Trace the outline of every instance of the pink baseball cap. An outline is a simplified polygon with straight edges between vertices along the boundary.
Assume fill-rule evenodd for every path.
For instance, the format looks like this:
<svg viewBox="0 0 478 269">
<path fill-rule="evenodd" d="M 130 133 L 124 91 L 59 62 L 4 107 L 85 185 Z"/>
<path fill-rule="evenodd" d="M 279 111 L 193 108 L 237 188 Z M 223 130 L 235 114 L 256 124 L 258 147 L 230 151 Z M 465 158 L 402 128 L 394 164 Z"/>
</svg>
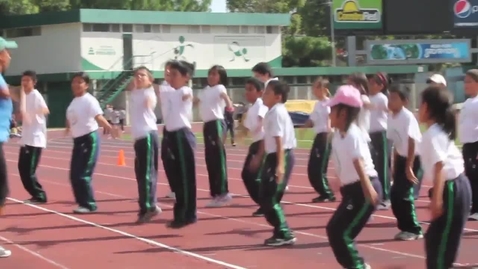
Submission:
<svg viewBox="0 0 478 269">
<path fill-rule="evenodd" d="M 351 85 L 343 85 L 338 88 L 334 96 L 328 101 L 327 105 L 331 107 L 335 106 L 339 104 L 347 105 L 353 107 L 362 107 L 363 103 L 360 91 L 358 89 Z"/>
</svg>

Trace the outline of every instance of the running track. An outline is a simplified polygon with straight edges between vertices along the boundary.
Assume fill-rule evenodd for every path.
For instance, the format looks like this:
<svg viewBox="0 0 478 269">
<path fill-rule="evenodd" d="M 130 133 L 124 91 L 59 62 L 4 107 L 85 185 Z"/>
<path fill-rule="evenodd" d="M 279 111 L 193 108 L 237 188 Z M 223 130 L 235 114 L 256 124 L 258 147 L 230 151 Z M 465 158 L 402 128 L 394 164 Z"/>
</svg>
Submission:
<svg viewBox="0 0 478 269">
<path fill-rule="evenodd" d="M 262 241 L 271 235 L 271 229 L 263 218 L 254 218 L 250 215 L 256 208 L 248 197 L 240 179 L 240 172 L 246 152 L 245 147 L 228 148 L 227 153 L 230 191 L 235 195 L 231 207 L 207 209 L 203 207 L 208 201 L 208 186 L 202 146 L 198 146 L 197 154 L 198 208 L 199 223 L 180 230 L 169 230 L 164 223 L 172 218 L 172 201 L 164 198 L 158 200 L 164 212 L 151 223 L 139 226 L 134 224 L 138 207 L 136 202 L 137 192 L 132 166 L 134 155 L 131 142 L 112 140 L 103 140 L 100 156 L 93 181 L 99 208 L 98 214 L 81 216 L 69 214 L 74 206 L 68 175 L 71 147 L 71 138 L 61 138 L 61 132 L 50 132 L 48 148 L 44 151 L 38 173 L 39 177 L 49 196 L 49 203 L 41 206 L 25 205 L 20 201 L 29 198 L 23 189 L 17 171 L 18 146 L 15 139 L 4 146 L 10 175 L 11 195 L 0 223 L 0 244 L 11 249 L 14 254 L 9 258 L 0 260 L 0 267 L 7 269 L 52 269 L 56 268 L 69 269 L 99 268 L 106 269 L 131 269 L 150 267 L 169 269 L 192 268 L 210 269 L 219 268 L 243 269 L 265 268 L 324 268 L 331 269 L 340 268 L 336 263 L 326 238 L 325 226 L 338 203 L 311 204 L 314 193 L 308 183 L 306 175 L 307 150 L 296 150 L 297 163 L 290 184 L 290 190 L 283 198 L 283 204 L 289 224 L 294 230 L 299 242 L 294 247 L 274 249 L 262 246 Z M 424 268 L 423 241 L 399 242 L 391 240 L 397 232 L 394 219 L 390 211 L 378 211 L 373 219 L 358 237 L 359 249 L 373 268 L 396 268 L 419 269 Z M 469 222 L 458 259 L 459 267 L 467 268 L 478 260 L 475 255 L 478 238 L 478 222 Z M 424 186 L 421 197 L 417 204 L 419 219 L 424 222 L 428 219 L 426 192 L 429 186 Z M 164 171 L 161 167 L 157 196 L 164 197 L 168 192 Z M 118 150 L 125 150 L 127 167 L 116 166 Z M 333 176 L 333 168 L 329 168 L 330 179 L 334 189 L 338 191 L 339 183 Z M 425 222 L 422 228 L 428 228 Z"/>
</svg>

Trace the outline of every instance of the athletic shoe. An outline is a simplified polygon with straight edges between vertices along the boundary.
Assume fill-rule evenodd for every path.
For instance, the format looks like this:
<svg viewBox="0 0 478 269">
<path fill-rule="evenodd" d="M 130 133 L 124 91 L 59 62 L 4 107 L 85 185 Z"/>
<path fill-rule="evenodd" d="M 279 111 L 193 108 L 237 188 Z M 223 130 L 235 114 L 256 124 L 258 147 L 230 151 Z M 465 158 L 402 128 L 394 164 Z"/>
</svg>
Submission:
<svg viewBox="0 0 478 269">
<path fill-rule="evenodd" d="M 175 199 L 176 197 L 175 193 L 174 192 L 170 192 L 166 197 L 168 198 Z"/>
<path fill-rule="evenodd" d="M 45 200 L 37 198 L 32 197 L 32 198 L 25 200 L 24 203 L 29 204 L 45 204 L 46 202 Z"/>
<path fill-rule="evenodd" d="M 263 212 L 262 208 L 258 208 L 252 215 L 254 217 L 259 217 L 264 216 L 264 212 Z"/>
<path fill-rule="evenodd" d="M 232 196 L 230 194 L 227 194 L 217 197 L 211 201 L 205 206 L 209 208 L 217 207 L 221 207 L 227 205 L 232 200 Z"/>
<path fill-rule="evenodd" d="M 468 218 L 468 220 L 474 221 L 478 221 L 478 213 L 475 213 L 471 214 Z"/>
<path fill-rule="evenodd" d="M 335 202 L 336 200 L 337 199 L 333 196 L 319 196 L 317 197 L 313 199 L 312 198 L 312 203 L 320 203 L 331 202 Z"/>
<path fill-rule="evenodd" d="M 152 218 L 162 213 L 162 210 L 159 206 L 155 206 L 157 207 L 153 210 L 149 211 L 145 213 L 140 213 L 138 216 L 138 220 L 135 222 L 138 224 L 142 224 L 151 221 Z"/>
<path fill-rule="evenodd" d="M 79 207 L 73 210 L 73 213 L 78 214 L 88 214 L 93 213 L 97 210 L 95 209 L 91 209 L 79 206 Z"/>
<path fill-rule="evenodd" d="M 387 210 L 389 209 L 391 205 L 390 201 L 386 200 L 388 201 L 384 201 L 377 206 L 377 210 Z"/>
<path fill-rule="evenodd" d="M 273 246 L 277 247 L 278 246 L 291 245 L 295 244 L 296 240 L 297 239 L 293 236 L 289 236 L 284 238 L 274 236 L 270 238 L 265 240 L 264 245 L 269 246 Z"/>
<path fill-rule="evenodd" d="M 403 232 L 399 232 L 394 238 L 395 240 L 406 241 L 410 241 L 417 240 L 423 238 L 423 234 L 416 234 L 408 232 L 407 232 L 401 231 Z"/>
<path fill-rule="evenodd" d="M 5 258 L 10 257 L 12 253 L 11 251 L 4 248 L 0 246 L 0 258 Z"/>
<path fill-rule="evenodd" d="M 197 219 L 191 219 L 193 220 L 183 221 L 177 221 L 175 220 L 168 222 L 166 226 L 169 228 L 174 229 L 179 229 L 189 225 L 193 224 L 197 222 Z"/>
<path fill-rule="evenodd" d="M 364 262 L 364 267 L 362 268 L 367 269 L 371 269 L 372 268 L 369 264 L 365 263 Z M 343 268 L 346 269 L 348 268 Z"/>
</svg>

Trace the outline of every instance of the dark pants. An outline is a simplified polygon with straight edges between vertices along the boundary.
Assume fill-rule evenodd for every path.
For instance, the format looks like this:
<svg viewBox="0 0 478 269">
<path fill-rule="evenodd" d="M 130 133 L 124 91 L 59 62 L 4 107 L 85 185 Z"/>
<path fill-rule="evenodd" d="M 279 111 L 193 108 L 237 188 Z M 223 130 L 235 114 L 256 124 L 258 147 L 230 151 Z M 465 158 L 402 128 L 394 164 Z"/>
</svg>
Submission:
<svg viewBox="0 0 478 269">
<path fill-rule="evenodd" d="M 464 160 L 465 173 L 470 182 L 471 189 L 472 193 L 472 203 L 471 214 L 478 213 L 478 141 L 473 143 L 466 143 L 463 145 L 462 152 Z"/>
<path fill-rule="evenodd" d="M 443 193 L 443 215 L 431 222 L 425 236 L 425 245 L 427 258 L 426 263 L 427 269 L 444 269 L 451 268 L 457 256 L 460 243 L 467 219 L 470 213 L 470 209 L 472 196 L 469 180 L 464 175 L 460 175 L 459 177 L 453 180 L 446 181 Z"/>
<path fill-rule="evenodd" d="M 228 188 L 227 173 L 226 154 L 223 142 L 223 137 L 225 129 L 225 123 L 222 119 L 213 121 L 205 122 L 203 126 L 203 131 L 205 150 L 205 159 L 208 173 L 210 188 L 210 194 L 212 197 L 216 197 L 227 194 L 229 192 Z"/>
<path fill-rule="evenodd" d="M 73 139 L 74 144 L 72 154 L 70 166 L 70 178 L 76 203 L 80 206 L 92 210 L 96 210 L 97 206 L 94 198 L 94 194 L 91 183 L 93 174 L 97 161 L 99 150 L 99 136 L 97 130 L 88 134 Z"/>
<path fill-rule="evenodd" d="M 42 151 L 42 148 L 25 145 L 20 148 L 18 163 L 18 169 L 22 183 L 26 191 L 30 194 L 32 198 L 42 201 L 47 201 L 47 196 L 41 185 L 38 181 L 36 174 L 36 170 L 40 160 Z"/>
<path fill-rule="evenodd" d="M 119 122 L 120 128 L 123 132 L 124 130 L 125 120 L 124 119 L 120 119 Z"/>
<path fill-rule="evenodd" d="M 196 138 L 190 129 L 185 128 L 170 132 L 165 130 L 163 134 L 162 151 L 168 151 L 167 155 L 163 157 L 163 165 L 167 176 L 172 178 L 167 180 L 172 184 L 171 188 L 175 191 L 176 199 L 174 206 L 174 220 L 180 222 L 188 222 L 196 219 L 196 194 L 197 190 L 196 185 L 195 160 L 194 153 L 196 146 Z"/>
<path fill-rule="evenodd" d="M 140 209 L 140 214 L 143 214 L 149 211 L 156 211 L 156 203 L 157 199 L 156 194 L 157 187 L 158 167 L 159 135 L 158 137 L 157 131 L 151 131 L 146 137 L 135 140 L 134 144 L 135 156 L 135 164 L 134 166 L 137 183 L 139 199 L 138 201 Z"/>
<path fill-rule="evenodd" d="M 309 181 L 311 185 L 320 196 L 327 197 L 333 197 L 334 195 L 330 188 L 329 183 L 327 177 L 327 171 L 329 159 L 331 151 L 331 145 L 328 141 L 328 133 L 323 132 L 316 135 L 310 152 L 308 164 L 307 169 Z"/>
<path fill-rule="evenodd" d="M 281 238 L 291 236 L 291 231 L 285 219 L 285 215 L 280 204 L 282 198 L 286 187 L 290 178 L 295 161 L 293 150 L 285 150 L 285 169 L 283 179 L 281 179 L 279 184 L 277 183 L 276 170 L 278 162 L 277 155 L 276 153 L 271 153 L 266 155 L 263 166 L 261 176 L 261 192 L 260 205 L 264 212 L 264 216 L 269 224 L 274 227 L 274 236 Z"/>
<path fill-rule="evenodd" d="M 166 169 L 166 165 L 165 164 L 174 156 L 170 148 L 167 143 L 168 143 L 166 139 L 165 138 L 169 136 L 169 132 L 164 127 L 163 129 L 163 138 L 161 142 L 161 158 L 165 172 L 171 192 L 176 192 L 173 188 L 174 182 L 173 183 L 175 174 L 171 174 L 172 170 L 170 169 Z"/>
<path fill-rule="evenodd" d="M 422 230 L 417 218 L 415 205 L 414 190 L 414 184 L 406 178 L 406 164 L 407 158 L 402 156 L 397 155 L 394 161 L 394 183 L 391 189 L 391 205 L 392 211 L 397 221 L 397 226 L 400 231 L 409 232 L 415 234 L 421 234 Z M 421 169 L 420 164 L 420 160 L 417 155 L 414 160 L 413 171 L 417 177 Z"/>
<path fill-rule="evenodd" d="M 386 131 L 382 131 L 380 132 L 376 132 L 370 133 L 371 143 L 371 152 L 373 161 L 375 168 L 378 173 L 378 177 L 381 182 L 382 189 L 381 192 L 383 200 L 386 201 L 390 200 L 390 181 L 390 172 L 391 144 L 388 140 L 386 136 Z"/>
<path fill-rule="evenodd" d="M 231 143 L 234 144 L 235 140 L 235 134 L 234 121 L 230 122 L 226 122 L 226 129 L 228 133 L 229 131 L 229 134 L 231 139 Z M 226 142 L 225 140 L 224 142 Z"/>
<path fill-rule="evenodd" d="M 261 188 L 260 179 L 260 175 L 261 177 L 263 162 L 260 167 L 257 171 L 252 171 L 250 168 L 250 164 L 255 155 L 258 153 L 260 145 L 264 141 L 262 140 L 253 143 L 249 146 L 249 150 L 245 161 L 242 169 L 241 176 L 247 191 L 252 200 L 257 204 L 261 204 L 259 199 L 260 195 L 260 186 Z"/>
<path fill-rule="evenodd" d="M 9 194 L 8 175 L 7 171 L 7 167 L 3 147 L 4 142 L 0 142 L 0 207 L 5 205 L 6 199 Z"/>
<path fill-rule="evenodd" d="M 376 208 L 373 204 L 366 200 L 360 181 L 342 186 L 340 190 L 342 196 L 342 200 L 338 207 L 326 226 L 326 231 L 330 245 L 338 262 L 342 268 L 364 268 L 364 260 L 359 254 L 355 245 L 354 239 L 358 236 L 368 221 L 370 217 Z M 382 188 L 378 179 L 374 177 L 370 179 L 373 187 L 379 196 Z"/>
</svg>

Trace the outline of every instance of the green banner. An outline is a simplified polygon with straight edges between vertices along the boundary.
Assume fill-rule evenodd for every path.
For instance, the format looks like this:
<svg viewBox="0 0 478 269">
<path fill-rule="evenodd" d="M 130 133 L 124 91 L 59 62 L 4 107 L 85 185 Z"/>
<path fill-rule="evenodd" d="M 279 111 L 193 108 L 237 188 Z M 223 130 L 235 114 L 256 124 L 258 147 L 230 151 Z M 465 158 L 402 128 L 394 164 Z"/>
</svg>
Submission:
<svg viewBox="0 0 478 269">
<path fill-rule="evenodd" d="M 332 4 L 334 20 L 334 28 L 346 30 L 347 29 L 382 29 L 382 0 L 333 0 Z"/>
</svg>

